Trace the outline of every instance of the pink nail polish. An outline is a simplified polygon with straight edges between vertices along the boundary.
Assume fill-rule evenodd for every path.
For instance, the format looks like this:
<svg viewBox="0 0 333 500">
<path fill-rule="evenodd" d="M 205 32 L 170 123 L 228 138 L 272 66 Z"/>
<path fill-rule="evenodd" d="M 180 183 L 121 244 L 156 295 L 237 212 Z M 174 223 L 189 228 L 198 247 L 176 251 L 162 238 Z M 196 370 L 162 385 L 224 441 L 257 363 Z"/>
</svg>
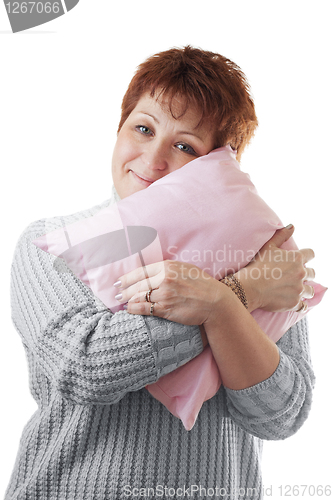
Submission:
<svg viewBox="0 0 333 500">
<path fill-rule="evenodd" d="M 121 285 L 121 281 L 120 280 L 116 281 L 113 285 L 115 287 L 120 287 Z"/>
</svg>

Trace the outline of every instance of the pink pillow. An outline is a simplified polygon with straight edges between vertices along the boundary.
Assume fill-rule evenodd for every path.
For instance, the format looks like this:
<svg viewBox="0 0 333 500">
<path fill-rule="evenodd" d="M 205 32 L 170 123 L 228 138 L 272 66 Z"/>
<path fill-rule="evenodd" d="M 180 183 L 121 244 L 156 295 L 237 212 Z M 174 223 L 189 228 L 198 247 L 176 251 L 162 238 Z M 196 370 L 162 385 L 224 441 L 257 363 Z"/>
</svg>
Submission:
<svg viewBox="0 0 333 500">
<path fill-rule="evenodd" d="M 65 260 L 69 267 L 113 313 L 123 308 L 114 297 L 116 293 L 113 284 L 122 275 L 140 266 L 168 259 L 192 263 L 217 279 L 243 268 L 282 225 L 278 217 L 259 196 L 248 174 L 241 171 L 231 148 L 226 146 L 194 160 L 142 190 L 100 211 L 93 216 L 48 233 L 33 241 L 39 248 Z M 157 383 L 147 386 L 150 393 L 168 407 L 173 414 L 181 419 L 188 430 L 193 426 L 203 402 L 214 395 L 221 383 L 218 370 L 209 347 L 195 359 L 160 379 Z M 303 317 L 304 313 L 288 312 L 278 313 L 256 310 L 252 314 L 263 331 L 275 342 L 294 324 Z M 315 290 L 315 297 L 306 301 L 310 309 L 321 301 L 326 288 L 309 281 Z M 291 238 L 281 247 L 287 249 L 298 249 Z M 202 378 L 201 365 L 206 374 Z M 199 375 L 194 381 L 193 373 Z"/>
</svg>

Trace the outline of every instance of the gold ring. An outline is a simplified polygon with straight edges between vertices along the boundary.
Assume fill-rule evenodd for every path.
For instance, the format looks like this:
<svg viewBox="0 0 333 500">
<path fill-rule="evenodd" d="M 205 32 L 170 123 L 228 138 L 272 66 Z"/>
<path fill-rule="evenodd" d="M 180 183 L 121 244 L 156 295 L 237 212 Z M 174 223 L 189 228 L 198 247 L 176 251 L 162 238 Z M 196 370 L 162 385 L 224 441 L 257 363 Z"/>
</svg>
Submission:
<svg viewBox="0 0 333 500">
<path fill-rule="evenodd" d="M 152 291 L 154 290 L 152 289 L 150 289 L 150 290 L 146 292 L 145 297 L 146 302 L 150 303 L 151 301 L 150 299 Z"/>
<path fill-rule="evenodd" d="M 154 311 L 154 307 L 155 303 L 153 302 L 151 302 L 150 311 L 150 316 L 153 316 Z"/>
</svg>

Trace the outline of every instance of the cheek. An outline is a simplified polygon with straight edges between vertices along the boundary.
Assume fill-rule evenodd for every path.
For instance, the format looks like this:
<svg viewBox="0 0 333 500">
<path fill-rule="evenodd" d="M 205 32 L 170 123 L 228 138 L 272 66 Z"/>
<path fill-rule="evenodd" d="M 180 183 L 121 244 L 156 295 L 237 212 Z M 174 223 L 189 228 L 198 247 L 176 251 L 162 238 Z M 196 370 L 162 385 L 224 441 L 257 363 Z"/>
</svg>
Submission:
<svg viewBox="0 0 333 500">
<path fill-rule="evenodd" d="M 175 160 L 170 166 L 170 172 L 173 171 L 177 170 L 181 168 L 185 165 L 191 161 L 195 159 L 195 157 L 190 157 L 187 159 L 178 157 Z"/>
<path fill-rule="evenodd" d="M 135 146 L 132 141 L 131 141 L 124 135 L 118 138 L 114 150 L 112 163 L 113 167 L 116 171 L 127 171 L 128 169 L 127 164 L 134 160 L 139 156 L 139 152 Z"/>
</svg>

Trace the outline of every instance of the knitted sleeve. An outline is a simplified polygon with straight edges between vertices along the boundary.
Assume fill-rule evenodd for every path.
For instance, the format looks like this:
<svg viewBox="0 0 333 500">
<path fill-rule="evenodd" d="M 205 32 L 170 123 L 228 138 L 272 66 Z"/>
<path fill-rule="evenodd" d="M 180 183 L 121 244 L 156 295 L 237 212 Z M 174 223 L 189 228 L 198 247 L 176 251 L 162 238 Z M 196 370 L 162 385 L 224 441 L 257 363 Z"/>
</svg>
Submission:
<svg viewBox="0 0 333 500">
<path fill-rule="evenodd" d="M 273 440 L 284 439 L 296 433 L 308 416 L 310 410 L 315 379 L 311 363 L 309 350 L 307 317 L 305 317 L 293 326 L 288 331 L 277 343 L 280 353 L 280 362 L 274 374 L 266 380 L 252 387 L 237 391 L 226 388 L 229 411 L 232 417 L 239 426 L 248 432 L 262 439 Z"/>
<path fill-rule="evenodd" d="M 31 223 L 21 236 L 15 250 L 11 271 L 11 296 L 12 320 L 23 341 L 25 347 L 36 359 L 41 369 L 64 398 L 78 404 L 115 404 L 128 392 L 136 391 L 156 381 L 163 375 L 170 372 L 199 354 L 203 348 L 200 331 L 197 326 L 185 326 L 161 318 L 132 315 L 124 311 L 113 314 L 67 267 L 63 261 L 37 248 L 31 241 L 57 226 L 57 222 L 52 225 L 52 218 Z M 88 217 L 95 212 L 91 210 L 81 214 Z M 67 218 L 66 222 L 74 221 Z"/>
</svg>

